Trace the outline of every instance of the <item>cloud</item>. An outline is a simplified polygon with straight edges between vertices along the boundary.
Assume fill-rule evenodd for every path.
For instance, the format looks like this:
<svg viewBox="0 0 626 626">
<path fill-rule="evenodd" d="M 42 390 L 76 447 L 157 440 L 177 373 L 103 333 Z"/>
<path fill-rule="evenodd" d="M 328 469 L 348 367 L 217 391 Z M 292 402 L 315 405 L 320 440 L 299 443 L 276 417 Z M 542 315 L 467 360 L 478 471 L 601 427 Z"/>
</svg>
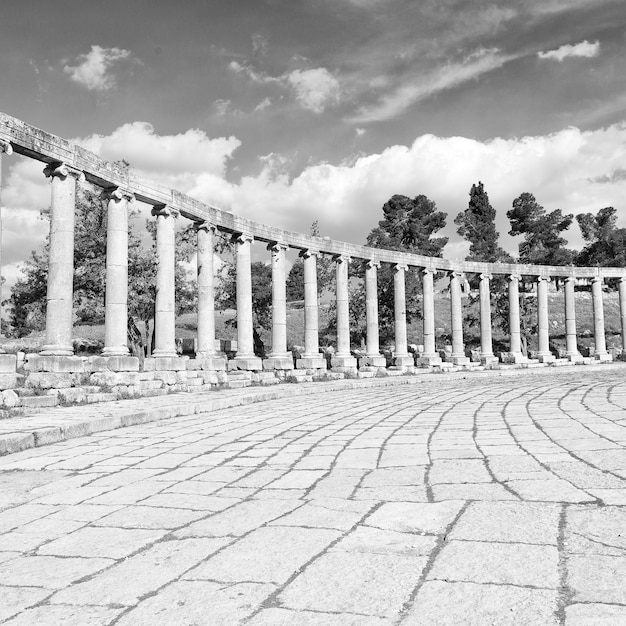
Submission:
<svg viewBox="0 0 626 626">
<path fill-rule="evenodd" d="M 252 82 L 263 85 L 274 84 L 292 91 L 298 104 L 303 108 L 319 115 L 329 106 L 340 101 L 341 91 L 338 79 L 330 73 L 328 69 L 321 67 L 310 69 L 297 69 L 275 76 L 262 72 L 256 71 L 251 65 L 232 60 L 228 65 L 229 69 L 237 74 L 247 76 Z"/>
<path fill-rule="evenodd" d="M 259 112 L 264 110 L 271 106 L 271 100 L 269 97 L 265 97 L 254 109 L 254 112 Z"/>
<path fill-rule="evenodd" d="M 501 55 L 497 49 L 480 49 L 465 58 L 462 62 L 450 63 L 424 76 L 413 77 L 412 81 L 407 84 L 407 78 L 403 77 L 402 84 L 383 97 L 376 104 L 363 107 L 349 120 L 356 123 L 362 123 L 388 120 L 401 114 L 411 106 L 424 99 L 477 78 L 484 74 L 501 67 L 514 57 Z"/>
<path fill-rule="evenodd" d="M 76 65 L 64 64 L 63 71 L 69 75 L 70 79 L 84 86 L 89 90 L 104 91 L 114 88 L 116 84 L 116 78 L 112 72 L 113 68 L 131 57 L 131 51 L 118 48 L 103 48 L 98 45 L 93 45 L 88 53 L 79 55 L 76 59 Z"/>
<path fill-rule="evenodd" d="M 591 43 L 586 40 L 575 45 L 567 44 L 562 46 L 557 49 L 545 52 L 541 51 L 536 55 L 541 59 L 555 60 L 561 63 L 565 58 L 578 57 L 592 58 L 598 56 L 600 48 L 599 40 L 593 43 Z"/>
<path fill-rule="evenodd" d="M 214 101 L 213 106 L 218 116 L 221 117 L 225 116 L 228 112 L 230 108 L 231 104 L 231 100 L 227 99 L 219 99 Z"/>
<path fill-rule="evenodd" d="M 254 54 L 260 56 L 264 56 L 267 54 L 269 47 L 269 42 L 266 37 L 259 33 L 252 34 L 252 46 Z"/>
</svg>

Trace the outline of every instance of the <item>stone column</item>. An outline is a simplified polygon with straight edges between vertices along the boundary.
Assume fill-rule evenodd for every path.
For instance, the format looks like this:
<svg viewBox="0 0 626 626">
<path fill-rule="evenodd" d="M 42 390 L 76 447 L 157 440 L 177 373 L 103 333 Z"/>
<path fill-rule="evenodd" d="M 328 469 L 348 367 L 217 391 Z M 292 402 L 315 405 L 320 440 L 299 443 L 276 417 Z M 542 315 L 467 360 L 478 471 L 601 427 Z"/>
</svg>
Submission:
<svg viewBox="0 0 626 626">
<path fill-rule="evenodd" d="M 108 199 L 107 214 L 106 267 L 105 314 L 105 342 L 102 356 L 125 356 L 129 355 L 128 344 L 128 216 L 129 202 L 134 201 L 134 195 L 119 188 L 105 190 L 105 194 Z"/>
<path fill-rule="evenodd" d="M 236 303 L 237 325 L 237 350 L 235 358 L 228 363 L 229 369 L 262 370 L 262 360 L 254 354 L 254 345 L 251 264 L 251 246 L 254 239 L 249 235 L 241 233 L 234 233 L 233 240 L 236 250 Z"/>
<path fill-rule="evenodd" d="M 449 276 L 450 280 L 449 286 L 450 290 L 451 323 L 452 345 L 452 351 L 448 359 L 456 365 L 466 365 L 470 362 L 469 358 L 465 355 L 465 351 L 463 335 L 463 316 L 462 299 L 461 280 L 465 276 L 460 272 L 450 272 Z"/>
<path fill-rule="evenodd" d="M 582 357 L 578 349 L 577 342 L 576 317 L 575 308 L 575 290 L 576 278 L 572 276 L 565 278 L 564 290 L 565 304 L 565 319 L 566 341 L 566 356 L 571 362 L 578 363 L 583 361 Z"/>
<path fill-rule="evenodd" d="M 405 279 L 405 273 L 408 268 L 408 265 L 398 264 L 394 264 L 394 322 L 395 338 L 394 365 L 398 367 L 409 367 L 414 365 L 414 358 L 408 352 L 406 312 Z"/>
<path fill-rule="evenodd" d="M 377 287 L 377 270 L 380 265 L 378 261 L 367 260 L 365 266 L 366 315 L 366 334 L 367 354 L 366 358 L 362 360 L 362 365 L 377 367 L 386 367 L 386 358 L 380 353 L 379 338 L 378 292 Z"/>
<path fill-rule="evenodd" d="M 423 333 L 424 351 L 417 359 L 417 364 L 428 366 L 438 364 L 442 361 L 439 355 L 436 351 L 435 331 L 434 292 L 434 273 L 432 269 L 428 268 L 422 268 L 423 316 Z"/>
<path fill-rule="evenodd" d="M 482 364 L 487 365 L 497 363 L 498 359 L 493 355 L 491 317 L 490 286 L 491 275 L 487 274 L 480 274 L 479 292 L 480 310 L 480 323 L 481 345 L 480 359 Z"/>
<path fill-rule="evenodd" d="M 268 358 L 263 361 L 263 369 L 276 369 L 281 370 L 294 368 L 292 353 L 287 352 L 287 327 L 286 304 L 286 280 L 285 257 L 287 246 L 276 242 L 268 244 L 268 248 L 271 252 L 272 282 L 272 349 Z"/>
<path fill-rule="evenodd" d="M 519 287 L 520 276 L 512 273 L 508 278 L 509 283 L 508 288 L 509 318 L 510 351 L 507 357 L 507 361 L 515 363 L 527 362 L 527 357 L 523 355 L 521 346 L 520 310 Z"/>
<path fill-rule="evenodd" d="M 549 322 L 548 299 L 548 283 L 550 279 L 546 277 L 540 276 L 537 279 L 537 304 L 538 326 L 538 351 L 537 356 L 540 362 L 544 363 L 554 361 L 555 357 L 551 353 L 549 347 Z"/>
<path fill-rule="evenodd" d="M 0 138 L 0 274 L 1 276 L 2 264 L 2 193 L 2 154 L 12 155 L 13 151 L 12 146 L 8 139 Z M 3 315 L 2 300 L 3 300 L 2 293 L 2 285 L 0 280 L 0 339 L 3 339 L 2 330 L 1 331 Z M 4 354 L 5 352 L 4 348 L 0 345 L 0 354 Z"/>
<path fill-rule="evenodd" d="M 594 319 L 594 332 L 595 348 L 594 359 L 602 361 L 608 361 L 612 360 L 611 355 L 609 355 L 606 348 L 606 344 L 604 323 L 603 302 L 602 289 L 604 281 L 603 277 L 597 276 L 592 279 L 592 296 Z"/>
<path fill-rule="evenodd" d="M 622 348 L 624 357 L 626 357 L 626 277 L 624 276 L 619 279 L 619 288 L 618 286 L 620 312 L 621 322 L 621 334 Z"/>
<path fill-rule="evenodd" d="M 336 317 L 337 339 L 337 349 L 331 360 L 331 366 L 334 368 L 346 368 L 355 369 L 357 365 L 356 359 L 351 355 L 350 348 L 349 305 L 349 284 L 348 268 L 350 260 L 348 256 L 339 255 L 334 258 L 336 266 Z"/>
<path fill-rule="evenodd" d="M 178 211 L 168 206 L 155 206 L 152 210 L 152 215 L 157 218 L 156 239 L 157 265 L 156 280 L 155 319 L 155 347 L 151 357 L 160 358 L 177 358 L 177 352 L 175 342 L 175 230 Z"/>
<path fill-rule="evenodd" d="M 215 348 L 215 292 L 214 277 L 215 273 L 214 262 L 214 241 L 216 230 L 215 226 L 206 221 L 195 224 L 197 235 L 197 291 L 198 295 L 197 314 L 197 335 L 196 360 L 203 370 L 225 370 L 225 359 L 219 356 Z"/>
<path fill-rule="evenodd" d="M 70 356 L 74 353 L 72 342 L 74 250 L 74 232 L 76 180 L 84 181 L 84 174 L 62 163 L 51 163 L 44 170 L 44 174 L 51 179 L 51 205 L 46 318 L 46 338 L 41 355 Z"/>
<path fill-rule="evenodd" d="M 305 351 L 301 358 L 296 360 L 296 368 L 303 369 L 326 369 L 326 359 L 319 353 L 318 319 L 317 267 L 316 261 L 318 252 L 311 249 L 301 251 L 300 255 L 303 259 L 304 281 L 305 321 Z"/>
</svg>

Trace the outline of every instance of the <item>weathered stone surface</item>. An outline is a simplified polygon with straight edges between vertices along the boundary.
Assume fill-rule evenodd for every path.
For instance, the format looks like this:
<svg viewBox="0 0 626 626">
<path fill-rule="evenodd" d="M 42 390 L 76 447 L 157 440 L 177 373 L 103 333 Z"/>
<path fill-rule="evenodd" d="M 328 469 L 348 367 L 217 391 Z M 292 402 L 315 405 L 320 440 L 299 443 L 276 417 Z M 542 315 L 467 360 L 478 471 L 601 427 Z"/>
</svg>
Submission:
<svg viewBox="0 0 626 626">
<path fill-rule="evenodd" d="M 617 605 L 590 603 L 588 604 L 575 604 L 568 606 L 565 610 L 567 626 L 621 626 L 626 623 L 626 607 Z"/>
<path fill-rule="evenodd" d="M 626 604 L 626 587 L 623 582 L 626 578 L 626 560 L 623 555 L 619 556 L 609 556 L 595 554 L 587 556 L 573 555 L 568 558 L 568 584 L 574 591 L 574 600 L 582 602 L 604 602 L 620 604 Z"/>
<path fill-rule="evenodd" d="M 463 506 L 463 502 L 449 501 L 435 504 L 425 503 L 393 503 L 385 504 L 365 520 L 365 524 L 384 529 L 406 532 L 440 534 L 444 532 L 447 527 L 455 518 Z"/>
<path fill-rule="evenodd" d="M 12 587 L 0 586 L 0 620 L 5 620 L 18 613 L 24 609 L 37 603 L 50 593 L 49 590 L 29 586 L 25 587 Z"/>
<path fill-rule="evenodd" d="M 0 354 L 0 374 L 15 374 L 17 367 L 17 356 L 14 354 Z"/>
<path fill-rule="evenodd" d="M 109 623 L 123 612 L 123 608 L 113 608 L 98 606 L 43 605 L 38 607 L 31 608 L 16 616 L 7 623 L 11 626 L 31 626 L 38 624 L 49 626 L 101 626 Z"/>
<path fill-rule="evenodd" d="M 87 367 L 89 371 L 96 372 L 100 371 L 125 372 L 139 372 L 139 358 L 130 356 L 94 356 L 87 359 Z"/>
</svg>

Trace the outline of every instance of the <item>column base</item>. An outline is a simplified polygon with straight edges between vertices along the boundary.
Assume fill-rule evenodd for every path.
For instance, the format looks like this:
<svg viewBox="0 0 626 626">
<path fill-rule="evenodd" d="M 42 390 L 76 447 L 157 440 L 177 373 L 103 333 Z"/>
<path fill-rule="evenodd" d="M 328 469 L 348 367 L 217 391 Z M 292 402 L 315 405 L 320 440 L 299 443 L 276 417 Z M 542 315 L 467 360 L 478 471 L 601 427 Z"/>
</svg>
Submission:
<svg viewBox="0 0 626 626">
<path fill-rule="evenodd" d="M 263 370 L 290 370 L 294 369 L 294 364 L 293 357 L 290 355 L 273 356 L 271 354 L 269 357 L 263 360 Z"/>
<path fill-rule="evenodd" d="M 381 355 L 368 355 L 359 359 L 359 363 L 361 367 L 386 367 L 386 360 L 385 356 Z"/>
<path fill-rule="evenodd" d="M 123 346 L 116 347 L 106 347 L 101 351 L 101 356 L 106 357 L 124 357 L 129 356 L 130 353 L 127 347 Z"/>
<path fill-rule="evenodd" d="M 175 349 L 173 350 L 158 349 L 153 352 L 149 355 L 153 358 L 176 358 L 179 356 Z"/>
<path fill-rule="evenodd" d="M 593 355 L 593 359 L 597 361 L 604 362 L 612 362 L 613 360 L 612 355 L 607 352 L 603 353 L 596 353 Z"/>
<path fill-rule="evenodd" d="M 583 356 L 578 352 L 574 353 L 567 354 L 565 358 L 570 362 L 575 364 L 578 363 L 583 363 L 584 361 Z"/>
<path fill-rule="evenodd" d="M 222 371 L 226 369 L 226 358 L 219 356 L 202 356 L 198 353 L 195 359 L 190 360 L 190 364 L 193 363 L 198 369 L 206 371 Z"/>
<path fill-rule="evenodd" d="M 315 356 L 304 356 L 296 360 L 296 369 L 327 369 L 327 362 L 325 358 L 320 356 L 319 357 Z"/>
<path fill-rule="evenodd" d="M 499 363 L 499 359 L 493 354 L 481 354 L 479 358 L 480 358 L 480 363 L 485 366 L 494 365 Z"/>
<path fill-rule="evenodd" d="M 60 344 L 55 345 L 44 345 L 42 349 L 39 353 L 42 356 L 74 356 L 74 349 L 72 345 Z"/>
<path fill-rule="evenodd" d="M 458 365 L 462 366 L 469 365 L 471 361 L 470 358 L 464 355 L 447 355 L 445 361 L 453 364 L 454 365 Z"/>
<path fill-rule="evenodd" d="M 550 353 L 546 354 L 542 354 L 540 353 L 536 355 L 539 362 L 542 363 L 551 363 L 555 361 L 556 361 L 556 357 Z"/>
<path fill-rule="evenodd" d="M 418 366 L 428 366 L 439 365 L 442 363 L 442 359 L 439 355 L 433 354 L 429 355 L 425 354 L 422 354 L 415 359 L 415 364 Z"/>
<path fill-rule="evenodd" d="M 395 356 L 394 354 L 393 361 L 394 366 L 399 367 L 407 367 L 415 365 L 415 360 L 413 356 L 409 355 L 401 355 Z"/>
<path fill-rule="evenodd" d="M 263 369 L 263 362 L 261 358 L 255 356 L 253 357 L 236 357 L 228 361 L 227 367 L 228 371 L 242 370 L 251 371 L 259 371 Z"/>
<path fill-rule="evenodd" d="M 357 365 L 357 359 L 352 356 L 345 356 L 333 355 L 331 358 L 331 368 L 352 368 L 356 369 Z"/>
<path fill-rule="evenodd" d="M 507 352 L 505 353 L 501 353 L 500 357 L 502 364 L 520 364 L 528 362 L 528 357 L 523 355 L 520 351 L 520 353 Z"/>
</svg>

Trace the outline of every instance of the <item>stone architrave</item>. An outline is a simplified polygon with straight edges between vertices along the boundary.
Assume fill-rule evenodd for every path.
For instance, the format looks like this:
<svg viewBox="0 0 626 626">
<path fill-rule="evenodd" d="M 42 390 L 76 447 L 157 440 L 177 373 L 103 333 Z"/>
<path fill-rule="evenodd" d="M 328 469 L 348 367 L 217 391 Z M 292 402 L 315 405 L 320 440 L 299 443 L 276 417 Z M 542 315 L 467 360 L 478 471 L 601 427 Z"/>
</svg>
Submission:
<svg viewBox="0 0 626 626">
<path fill-rule="evenodd" d="M 382 367 L 386 367 L 386 358 L 380 353 L 379 336 L 378 292 L 377 281 L 377 271 L 380 266 L 380 262 L 371 260 L 367 260 L 365 264 L 366 318 L 366 347 L 367 353 L 365 358 L 361 362 L 364 366 Z"/>
<path fill-rule="evenodd" d="M 326 369 L 327 365 L 326 359 L 319 353 L 318 307 L 317 276 L 317 259 L 318 251 L 311 249 L 300 251 L 300 255 L 303 259 L 304 286 L 305 348 L 304 355 L 296 360 L 296 369 Z"/>
<path fill-rule="evenodd" d="M 548 299 L 548 284 L 551 278 L 543 276 L 538 276 L 536 280 L 537 292 L 538 347 L 537 357 L 540 362 L 545 363 L 553 362 L 555 358 L 550 351 L 549 346 L 549 322 Z"/>
<path fill-rule="evenodd" d="M 626 277 L 622 276 L 619 280 L 618 289 L 621 324 L 621 338 L 623 354 L 626 353 Z"/>
<path fill-rule="evenodd" d="M 497 363 L 498 359 L 493 353 L 492 339 L 491 314 L 490 274 L 480 273 L 479 291 L 480 311 L 480 324 L 481 346 L 480 359 L 482 364 L 487 365 Z"/>
<path fill-rule="evenodd" d="M 349 305 L 348 272 L 350 257 L 339 255 L 334 258 L 336 269 L 336 316 L 337 338 L 337 348 L 336 352 L 331 359 L 331 366 L 334 368 L 338 367 L 343 368 L 357 368 L 357 363 L 356 358 L 351 355 L 350 348 Z"/>
<path fill-rule="evenodd" d="M 0 182 L 2 179 L 2 155 L 5 154 L 10 155 L 14 152 L 12 146 L 9 140 L 4 138 L 0 137 Z M 0 183 L 0 273 L 1 275 L 2 263 L 2 200 L 1 196 L 2 186 Z M 2 299 L 2 285 L 0 280 L 0 339 L 3 338 L 1 327 L 2 327 L 1 321 L 3 317 Z M 5 353 L 4 347 L 0 346 L 0 354 Z"/>
<path fill-rule="evenodd" d="M 197 345 L 196 360 L 201 366 L 203 370 L 225 370 L 225 359 L 217 354 L 215 347 L 216 340 L 215 331 L 215 299 L 214 276 L 214 242 L 216 227 L 210 223 L 205 221 L 194 224 L 197 234 L 197 291 L 198 295 L 197 316 Z"/>
<path fill-rule="evenodd" d="M 46 320 L 46 334 L 45 343 L 40 354 L 46 356 L 72 356 L 74 352 L 71 338 L 73 317 L 74 236 L 76 181 L 84 181 L 84 173 L 62 163 L 56 162 L 48 165 L 44 170 L 44 174 L 51 179 L 51 202 L 50 225 Z"/>
<path fill-rule="evenodd" d="M 597 276 L 591 279 L 592 287 L 592 296 L 594 320 L 594 336 L 595 344 L 594 359 L 602 361 L 608 361 L 612 360 L 611 355 L 607 352 L 606 345 L 603 305 L 603 298 L 602 293 L 604 280 L 602 276 Z"/>
<path fill-rule="evenodd" d="M 583 359 L 578 349 L 577 338 L 575 300 L 575 291 L 576 277 L 570 276 L 565 279 L 564 289 L 565 305 L 565 320 L 566 342 L 566 356 L 569 361 L 576 363 L 582 362 Z"/>
<path fill-rule="evenodd" d="M 394 365 L 398 367 L 409 367 L 415 365 L 414 357 L 408 354 L 406 307 L 405 282 L 405 275 L 408 265 L 398 263 L 393 266 L 394 272 L 394 335 L 395 339 L 394 360 Z"/>
<path fill-rule="evenodd" d="M 275 242 L 268 245 L 268 249 L 271 253 L 272 281 L 272 349 L 268 358 L 263 361 L 263 368 L 267 370 L 283 370 L 294 369 L 293 356 L 287 350 L 287 324 L 286 301 L 286 266 L 285 256 L 288 246 Z"/>
<path fill-rule="evenodd" d="M 451 318 L 452 351 L 448 358 L 449 361 L 456 365 L 468 365 L 470 360 L 465 354 L 465 350 L 463 334 L 463 313 L 461 283 L 465 275 L 461 272 L 449 272 L 449 278 Z"/>
<path fill-rule="evenodd" d="M 134 195 L 127 191 L 117 188 L 105 190 L 104 195 L 108 198 L 107 215 L 106 268 L 105 313 L 105 341 L 102 356 L 125 356 L 129 354 L 127 334 L 128 320 L 128 208 L 129 202 L 134 202 Z"/>
<path fill-rule="evenodd" d="M 423 268 L 421 274 L 422 274 L 423 310 L 423 333 L 424 351 L 416 360 L 416 364 L 426 366 L 439 364 L 443 361 L 436 351 L 435 331 L 434 292 L 434 273 L 432 269 L 428 268 Z"/>
<path fill-rule="evenodd" d="M 156 283 L 155 318 L 155 348 L 151 355 L 156 358 L 177 358 L 177 353 L 175 341 L 175 235 L 176 221 L 179 215 L 178 211 L 168 206 L 155 206 L 152 210 L 152 215 L 157 218 L 156 241 L 157 262 Z"/>
<path fill-rule="evenodd" d="M 528 358 L 523 355 L 521 347 L 520 305 L 519 288 L 520 275 L 516 274 L 512 274 L 508 276 L 508 290 L 509 318 L 510 350 L 506 357 L 507 362 L 520 363 L 527 362 Z"/>
<path fill-rule="evenodd" d="M 235 358 L 228 363 L 229 369 L 262 370 L 262 359 L 254 354 L 254 348 L 251 264 L 251 248 L 254 238 L 250 235 L 242 233 L 235 233 L 232 238 L 236 251 L 236 300 L 237 322 L 237 352 Z"/>
</svg>

